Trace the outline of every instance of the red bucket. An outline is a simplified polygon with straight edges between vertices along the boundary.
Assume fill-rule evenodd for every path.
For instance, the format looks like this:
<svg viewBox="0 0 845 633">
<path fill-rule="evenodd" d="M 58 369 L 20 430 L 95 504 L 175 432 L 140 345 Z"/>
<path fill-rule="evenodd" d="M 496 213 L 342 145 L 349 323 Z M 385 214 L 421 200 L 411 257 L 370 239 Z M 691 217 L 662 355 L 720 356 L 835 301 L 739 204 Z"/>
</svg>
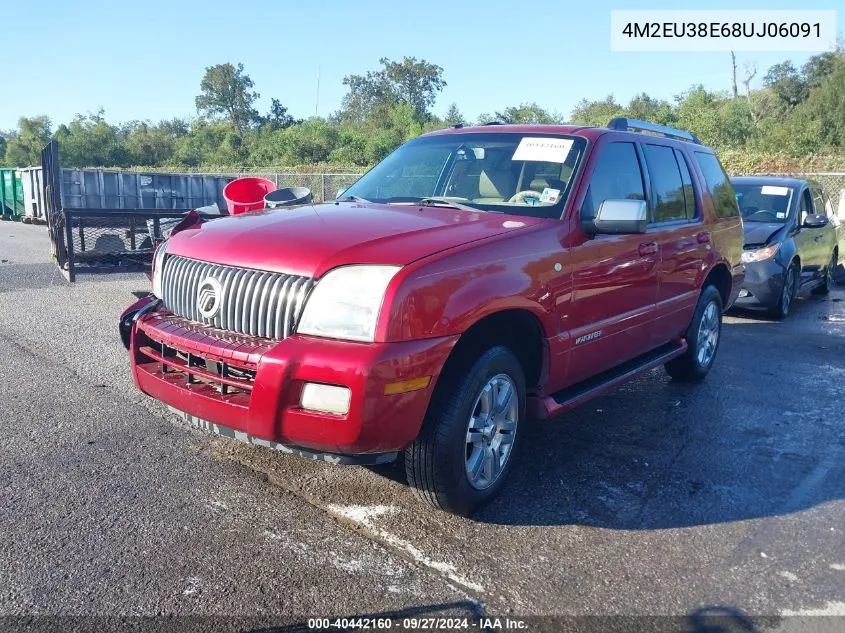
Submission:
<svg viewBox="0 0 845 633">
<path fill-rule="evenodd" d="M 256 177 L 244 177 L 229 182 L 223 189 L 223 196 L 226 202 L 229 214 L 233 215 L 264 208 L 264 197 L 269 193 L 277 189 L 274 182 L 264 178 Z"/>
</svg>

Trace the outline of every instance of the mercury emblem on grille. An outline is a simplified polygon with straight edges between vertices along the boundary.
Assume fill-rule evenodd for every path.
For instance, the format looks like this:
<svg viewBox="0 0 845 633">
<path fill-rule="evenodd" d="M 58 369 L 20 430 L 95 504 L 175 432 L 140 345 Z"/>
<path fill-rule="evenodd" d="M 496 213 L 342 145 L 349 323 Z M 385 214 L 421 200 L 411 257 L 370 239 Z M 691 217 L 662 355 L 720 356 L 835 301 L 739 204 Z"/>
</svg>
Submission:
<svg viewBox="0 0 845 633">
<path fill-rule="evenodd" d="M 215 277 L 209 276 L 204 279 L 199 285 L 197 293 L 197 301 L 196 306 L 201 316 L 206 319 L 211 319 L 218 313 L 222 300 L 222 288 L 220 283 Z"/>
</svg>

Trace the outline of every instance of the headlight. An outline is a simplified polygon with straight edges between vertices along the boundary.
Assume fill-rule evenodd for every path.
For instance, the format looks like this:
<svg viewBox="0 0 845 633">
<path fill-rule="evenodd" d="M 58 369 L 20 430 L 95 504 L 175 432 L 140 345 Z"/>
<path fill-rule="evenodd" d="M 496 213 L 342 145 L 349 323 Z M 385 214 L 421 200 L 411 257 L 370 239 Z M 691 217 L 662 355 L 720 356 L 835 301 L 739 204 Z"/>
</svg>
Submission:
<svg viewBox="0 0 845 633">
<path fill-rule="evenodd" d="M 335 269 L 326 274 L 317 284 L 308 298 L 297 328 L 297 333 L 333 338 L 370 342 L 374 341 L 377 320 L 388 284 L 401 267 L 395 266 L 353 265 Z"/>
<path fill-rule="evenodd" d="M 744 263 L 750 263 L 762 261 L 773 257 L 779 249 L 780 243 L 777 243 L 770 246 L 753 250 L 744 251 L 741 257 L 741 261 Z"/>
<path fill-rule="evenodd" d="M 154 256 L 153 263 L 152 290 L 154 295 L 159 298 L 162 298 L 162 278 L 167 241 L 163 241 L 157 249 Z"/>
</svg>

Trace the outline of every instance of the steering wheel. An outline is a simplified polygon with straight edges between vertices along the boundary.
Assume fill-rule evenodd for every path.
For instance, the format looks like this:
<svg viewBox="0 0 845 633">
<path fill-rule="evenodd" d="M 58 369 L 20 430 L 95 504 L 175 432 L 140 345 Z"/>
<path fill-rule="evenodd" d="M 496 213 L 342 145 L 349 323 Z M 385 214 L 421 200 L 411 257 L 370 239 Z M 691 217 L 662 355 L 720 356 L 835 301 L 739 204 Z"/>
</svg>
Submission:
<svg viewBox="0 0 845 633">
<path fill-rule="evenodd" d="M 531 190 L 524 190 L 517 193 L 510 198 L 507 202 L 512 203 L 517 203 L 526 204 L 525 199 L 529 197 L 535 198 L 539 201 L 542 194 L 538 192 Z"/>
</svg>

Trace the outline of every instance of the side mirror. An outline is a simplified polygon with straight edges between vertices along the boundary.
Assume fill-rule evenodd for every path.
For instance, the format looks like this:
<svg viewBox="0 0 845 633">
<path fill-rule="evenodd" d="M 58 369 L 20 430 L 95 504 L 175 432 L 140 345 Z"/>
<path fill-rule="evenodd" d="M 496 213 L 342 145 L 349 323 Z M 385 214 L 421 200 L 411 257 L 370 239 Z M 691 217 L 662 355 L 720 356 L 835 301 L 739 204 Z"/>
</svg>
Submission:
<svg viewBox="0 0 845 633">
<path fill-rule="evenodd" d="M 646 202 L 642 200 L 624 199 L 611 199 L 601 202 L 595 218 L 582 219 L 582 226 L 587 235 L 604 234 L 631 234 L 646 233 L 648 224 L 648 216 Z"/>
<path fill-rule="evenodd" d="M 806 217 L 802 226 L 804 228 L 821 228 L 827 225 L 829 221 L 827 216 L 819 214 L 808 214 Z"/>
</svg>

